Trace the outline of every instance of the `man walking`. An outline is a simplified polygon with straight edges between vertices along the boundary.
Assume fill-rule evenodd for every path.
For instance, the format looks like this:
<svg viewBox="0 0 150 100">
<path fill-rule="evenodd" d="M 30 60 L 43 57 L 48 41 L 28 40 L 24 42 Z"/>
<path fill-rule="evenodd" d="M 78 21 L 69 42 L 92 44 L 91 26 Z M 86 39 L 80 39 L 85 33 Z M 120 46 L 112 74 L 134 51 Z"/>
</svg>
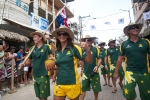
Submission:
<svg viewBox="0 0 150 100">
<path fill-rule="evenodd" d="M 140 24 L 130 23 L 129 25 L 124 28 L 124 34 L 128 36 L 128 39 L 122 43 L 121 47 L 120 48 L 120 52 L 117 63 L 116 68 L 114 75 L 114 79 L 117 80 L 118 76 L 118 71 L 120 67 L 122 61 L 125 55 L 126 68 L 125 75 L 125 80 L 123 90 L 124 97 L 128 100 L 133 100 L 136 98 L 136 94 L 135 90 L 136 84 L 138 85 L 140 94 L 141 100 L 150 100 L 150 70 L 148 58 L 148 55 L 150 51 L 150 45 L 148 40 L 143 39 L 138 36 L 141 30 L 142 26 L 142 24 Z"/>
<path fill-rule="evenodd" d="M 99 66 L 101 61 L 100 56 L 100 51 L 99 49 L 92 46 L 92 44 L 94 41 L 94 37 L 90 37 L 89 35 L 86 35 L 84 39 L 83 37 L 81 40 L 82 42 L 86 42 L 86 43 L 90 49 L 92 56 L 92 64 L 88 64 L 88 63 L 84 61 L 84 70 L 80 70 L 83 72 L 82 77 L 82 93 L 81 100 L 85 100 L 84 99 L 86 92 L 86 91 L 90 91 L 92 85 L 92 88 L 94 92 L 95 99 L 93 100 L 98 100 L 98 94 L 101 90 L 100 77 L 98 71 Z"/>
<path fill-rule="evenodd" d="M 112 87 L 112 85 L 110 83 L 110 78 L 108 65 L 104 65 L 107 64 L 107 56 L 105 56 L 106 54 L 106 49 L 103 47 L 107 44 L 106 43 L 102 41 L 99 43 L 100 49 L 100 56 L 102 56 L 102 64 L 100 65 L 101 71 L 102 76 L 103 74 L 104 82 L 106 82 L 102 85 L 105 86 L 107 85 L 107 80 L 108 78 L 108 86 Z M 107 74 L 107 77 L 106 76 Z"/>
<path fill-rule="evenodd" d="M 116 93 L 117 91 L 116 82 L 113 78 L 113 75 L 114 73 L 117 60 L 118 59 L 119 47 L 116 46 L 116 42 L 115 41 L 117 40 L 111 39 L 110 39 L 108 43 L 109 47 L 107 50 L 108 61 L 110 69 L 110 74 L 109 72 L 111 79 L 112 77 L 112 80 L 114 88 L 112 92 L 112 93 Z M 122 82 L 124 77 L 124 72 L 122 66 L 121 66 L 119 70 L 119 74 L 120 80 L 118 84 L 119 84 L 122 89 L 123 86 Z"/>
</svg>

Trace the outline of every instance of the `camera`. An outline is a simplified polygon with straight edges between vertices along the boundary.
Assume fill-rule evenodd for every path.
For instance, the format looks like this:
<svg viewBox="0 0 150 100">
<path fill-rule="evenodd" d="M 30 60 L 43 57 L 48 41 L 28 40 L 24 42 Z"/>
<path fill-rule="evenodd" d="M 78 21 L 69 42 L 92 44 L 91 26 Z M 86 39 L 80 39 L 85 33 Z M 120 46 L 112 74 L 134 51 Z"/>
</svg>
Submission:
<svg viewBox="0 0 150 100">
<path fill-rule="evenodd" d="M 93 71 L 90 75 L 91 77 L 95 77 L 93 76 L 97 73 Z"/>
</svg>

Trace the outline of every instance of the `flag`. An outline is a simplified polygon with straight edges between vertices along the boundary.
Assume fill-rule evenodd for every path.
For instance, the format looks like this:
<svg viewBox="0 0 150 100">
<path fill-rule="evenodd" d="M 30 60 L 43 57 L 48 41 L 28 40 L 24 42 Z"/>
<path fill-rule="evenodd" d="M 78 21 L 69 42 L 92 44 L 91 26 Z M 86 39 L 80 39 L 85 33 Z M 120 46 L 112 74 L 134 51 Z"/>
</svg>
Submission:
<svg viewBox="0 0 150 100">
<path fill-rule="evenodd" d="M 124 24 L 124 18 L 120 18 L 122 19 L 118 19 L 118 24 Z"/>
<path fill-rule="evenodd" d="M 64 25 L 68 27 L 69 27 L 67 21 L 68 19 L 66 15 L 65 9 L 63 9 L 57 17 L 56 19 L 59 27 L 62 25 Z"/>
<path fill-rule="evenodd" d="M 144 20 L 146 20 L 150 19 L 150 12 L 147 12 L 143 13 Z"/>
<path fill-rule="evenodd" d="M 103 24 L 109 25 L 110 23 L 111 22 L 106 22 Z"/>
<path fill-rule="evenodd" d="M 90 25 L 90 27 L 91 31 L 96 30 L 96 29 L 95 25 Z"/>
</svg>

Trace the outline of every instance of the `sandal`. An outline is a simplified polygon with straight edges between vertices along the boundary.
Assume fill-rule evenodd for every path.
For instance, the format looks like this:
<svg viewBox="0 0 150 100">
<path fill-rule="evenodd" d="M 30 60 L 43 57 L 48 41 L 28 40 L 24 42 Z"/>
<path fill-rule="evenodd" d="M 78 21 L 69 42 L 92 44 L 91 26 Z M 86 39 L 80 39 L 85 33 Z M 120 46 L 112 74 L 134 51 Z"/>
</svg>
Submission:
<svg viewBox="0 0 150 100">
<path fill-rule="evenodd" d="M 123 85 L 121 85 L 118 81 L 118 83 L 121 88 L 122 89 L 123 89 Z"/>
<path fill-rule="evenodd" d="M 112 87 L 112 85 L 108 84 L 109 87 Z"/>
<path fill-rule="evenodd" d="M 117 91 L 118 90 L 113 90 L 112 93 L 116 93 Z"/>
<path fill-rule="evenodd" d="M 108 85 L 106 84 L 102 85 L 104 86 Z"/>
</svg>

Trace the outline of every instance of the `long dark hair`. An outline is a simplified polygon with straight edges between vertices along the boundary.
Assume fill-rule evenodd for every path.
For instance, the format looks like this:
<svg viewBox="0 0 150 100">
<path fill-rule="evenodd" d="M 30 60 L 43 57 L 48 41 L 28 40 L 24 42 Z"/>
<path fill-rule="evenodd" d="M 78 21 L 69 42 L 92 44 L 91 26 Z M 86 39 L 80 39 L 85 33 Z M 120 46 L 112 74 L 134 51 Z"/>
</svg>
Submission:
<svg viewBox="0 0 150 100">
<path fill-rule="evenodd" d="M 61 51 L 62 47 L 60 42 L 58 38 L 56 40 L 56 47 L 58 51 Z M 71 47 L 73 47 L 74 46 L 71 38 L 69 38 L 71 37 L 67 38 L 67 45 Z M 68 34 L 68 36 L 69 36 L 69 35 Z"/>
</svg>

